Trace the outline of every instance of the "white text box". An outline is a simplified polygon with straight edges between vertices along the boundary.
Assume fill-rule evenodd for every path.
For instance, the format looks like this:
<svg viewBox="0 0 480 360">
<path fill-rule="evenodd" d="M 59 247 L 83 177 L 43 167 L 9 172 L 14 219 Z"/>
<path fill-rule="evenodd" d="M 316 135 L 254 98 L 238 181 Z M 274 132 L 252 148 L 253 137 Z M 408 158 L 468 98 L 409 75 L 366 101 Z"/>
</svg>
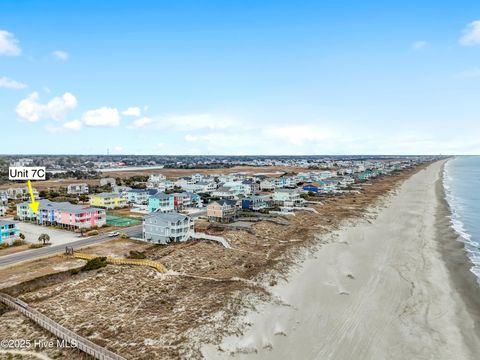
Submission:
<svg viewBox="0 0 480 360">
<path fill-rule="evenodd" d="M 9 180 L 23 180 L 21 181 L 30 180 L 46 180 L 46 172 L 45 167 L 9 167 Z"/>
</svg>

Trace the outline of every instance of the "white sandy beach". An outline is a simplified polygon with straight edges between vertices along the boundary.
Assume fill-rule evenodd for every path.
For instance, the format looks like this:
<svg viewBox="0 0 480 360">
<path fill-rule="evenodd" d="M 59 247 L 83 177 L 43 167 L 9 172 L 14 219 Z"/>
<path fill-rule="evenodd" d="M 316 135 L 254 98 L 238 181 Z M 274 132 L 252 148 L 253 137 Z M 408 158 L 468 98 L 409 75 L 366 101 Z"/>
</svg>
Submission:
<svg viewBox="0 0 480 360">
<path fill-rule="evenodd" d="M 405 181 L 372 221 L 361 220 L 355 225 L 349 225 L 324 239 L 328 242 L 291 274 L 289 281 L 273 287 L 272 291 L 284 304 L 264 304 L 243 320 L 251 325 L 246 328 L 243 336 L 225 338 L 218 351 L 217 346 L 204 346 L 203 353 L 207 359 L 223 359 L 232 351 L 236 359 L 469 359 L 479 358 L 479 345 L 475 332 L 475 318 L 457 288 L 463 285 L 453 282 L 451 271 L 439 244 L 439 217 L 446 217 L 438 187 L 443 161 L 434 163 Z M 451 234 L 442 218 L 443 234 Z M 466 265 L 458 270 L 468 272 Z"/>
</svg>

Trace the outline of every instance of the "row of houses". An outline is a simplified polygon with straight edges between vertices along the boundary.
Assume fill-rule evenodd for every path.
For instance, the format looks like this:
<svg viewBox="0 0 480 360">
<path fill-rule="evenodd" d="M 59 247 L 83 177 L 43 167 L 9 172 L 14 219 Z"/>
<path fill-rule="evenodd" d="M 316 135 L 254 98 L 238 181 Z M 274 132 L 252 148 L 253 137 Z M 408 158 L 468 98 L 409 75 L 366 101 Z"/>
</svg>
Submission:
<svg viewBox="0 0 480 360">
<path fill-rule="evenodd" d="M 254 194 L 260 191 L 273 191 L 277 189 L 294 189 L 300 184 L 313 184 L 309 191 L 316 193 L 329 193 L 343 188 L 356 181 L 363 181 L 377 176 L 406 168 L 417 162 L 413 160 L 396 161 L 338 161 L 336 165 L 340 167 L 334 170 L 323 170 L 307 171 L 296 174 L 288 174 L 278 177 L 271 177 L 260 174 L 237 173 L 229 174 L 212 175 L 194 174 L 190 176 L 180 177 L 174 181 L 167 180 L 163 174 L 151 174 L 146 184 L 147 189 L 143 190 L 133 189 L 127 187 L 117 186 L 114 178 L 103 178 L 99 181 L 101 186 L 111 185 L 112 192 L 92 195 L 91 205 L 112 208 L 124 207 L 129 203 L 141 205 L 147 204 L 149 197 L 158 192 L 164 192 L 179 188 L 187 192 L 209 194 L 213 197 L 228 199 L 237 199 Z M 3 196 L 9 199 L 28 199 L 29 191 L 27 187 L 21 188 L 11 188 L 0 192 L 0 200 Z M 90 193 L 88 183 L 75 183 L 67 186 L 67 194 L 82 195 Z M 34 195 L 38 198 L 38 191 L 33 188 Z"/>
<path fill-rule="evenodd" d="M 175 212 L 161 212 L 166 208 L 150 209 L 154 211 L 145 216 L 143 222 L 143 240 L 158 244 L 166 244 L 172 242 L 186 241 L 192 237 L 194 232 L 194 223 L 191 217 Z M 290 189 L 279 189 L 274 197 L 267 195 L 253 195 L 247 198 L 242 199 L 241 201 L 226 199 L 215 200 L 209 203 L 207 207 L 207 215 L 209 220 L 223 223 L 234 220 L 239 209 L 258 211 L 272 206 L 275 204 L 280 204 L 294 206 L 303 202 L 298 192 Z M 172 199 L 165 194 L 160 196 L 157 194 L 150 199 L 155 199 L 160 198 L 166 201 L 165 205 L 170 204 L 167 199 Z M 170 206 L 167 210 L 173 210 Z"/>
<path fill-rule="evenodd" d="M 70 229 L 89 229 L 102 226 L 106 224 L 106 214 L 105 209 L 89 206 L 75 205 L 68 202 L 53 202 L 47 199 L 41 199 L 39 203 L 38 213 L 34 213 L 29 206 L 29 202 L 24 202 L 17 205 L 17 216 L 19 220 L 26 221 L 31 221 L 41 225 L 52 225 L 59 226 Z"/>
<path fill-rule="evenodd" d="M 149 212 L 160 212 L 179 211 L 191 207 L 202 207 L 202 202 L 201 198 L 198 194 L 190 192 L 174 193 L 167 194 L 162 192 L 158 192 L 151 196 L 148 201 L 148 208 Z"/>
<path fill-rule="evenodd" d="M 0 202 L 4 200 L 24 200 L 29 198 L 30 196 L 29 188 L 27 187 L 20 187 L 18 188 L 11 188 L 4 190 L 0 190 Z M 38 190 L 32 187 L 32 191 L 35 197 L 38 197 Z"/>
</svg>

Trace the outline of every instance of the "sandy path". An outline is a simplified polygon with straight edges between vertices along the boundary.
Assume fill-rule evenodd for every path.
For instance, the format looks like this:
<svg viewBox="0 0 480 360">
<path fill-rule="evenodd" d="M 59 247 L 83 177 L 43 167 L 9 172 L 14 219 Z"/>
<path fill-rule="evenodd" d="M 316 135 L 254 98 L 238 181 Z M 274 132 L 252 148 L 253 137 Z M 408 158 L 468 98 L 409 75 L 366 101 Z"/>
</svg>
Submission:
<svg viewBox="0 0 480 360">
<path fill-rule="evenodd" d="M 227 352 L 235 352 L 235 358 L 274 359 L 474 359 L 479 349 L 478 339 L 474 335 L 475 319 L 454 287 L 449 270 L 441 252 L 437 231 L 439 211 L 442 206 L 437 187 L 443 162 L 437 162 L 408 179 L 371 223 L 363 221 L 354 226 L 348 226 L 324 239 L 327 243 L 292 274 L 288 283 L 277 285 L 272 291 L 284 303 L 263 305 L 244 320 L 250 324 L 242 337 L 228 337 L 220 347 Z M 205 346 L 202 353 L 209 359 L 225 358 L 226 354 L 213 346 Z"/>
</svg>

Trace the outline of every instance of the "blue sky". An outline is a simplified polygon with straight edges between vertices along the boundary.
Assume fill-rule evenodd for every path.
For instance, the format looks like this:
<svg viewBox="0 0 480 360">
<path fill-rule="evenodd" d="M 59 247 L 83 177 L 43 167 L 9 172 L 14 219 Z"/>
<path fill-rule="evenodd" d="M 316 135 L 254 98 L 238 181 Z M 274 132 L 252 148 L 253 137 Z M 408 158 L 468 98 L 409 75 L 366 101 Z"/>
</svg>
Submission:
<svg viewBox="0 0 480 360">
<path fill-rule="evenodd" d="M 398 1 L 394 4 L 383 1 L 145 1 L 77 2 L 1 0 L 0 8 L 0 153 L 17 154 L 35 153 L 102 154 L 107 153 L 140 154 L 480 154 L 480 2 Z"/>
</svg>

